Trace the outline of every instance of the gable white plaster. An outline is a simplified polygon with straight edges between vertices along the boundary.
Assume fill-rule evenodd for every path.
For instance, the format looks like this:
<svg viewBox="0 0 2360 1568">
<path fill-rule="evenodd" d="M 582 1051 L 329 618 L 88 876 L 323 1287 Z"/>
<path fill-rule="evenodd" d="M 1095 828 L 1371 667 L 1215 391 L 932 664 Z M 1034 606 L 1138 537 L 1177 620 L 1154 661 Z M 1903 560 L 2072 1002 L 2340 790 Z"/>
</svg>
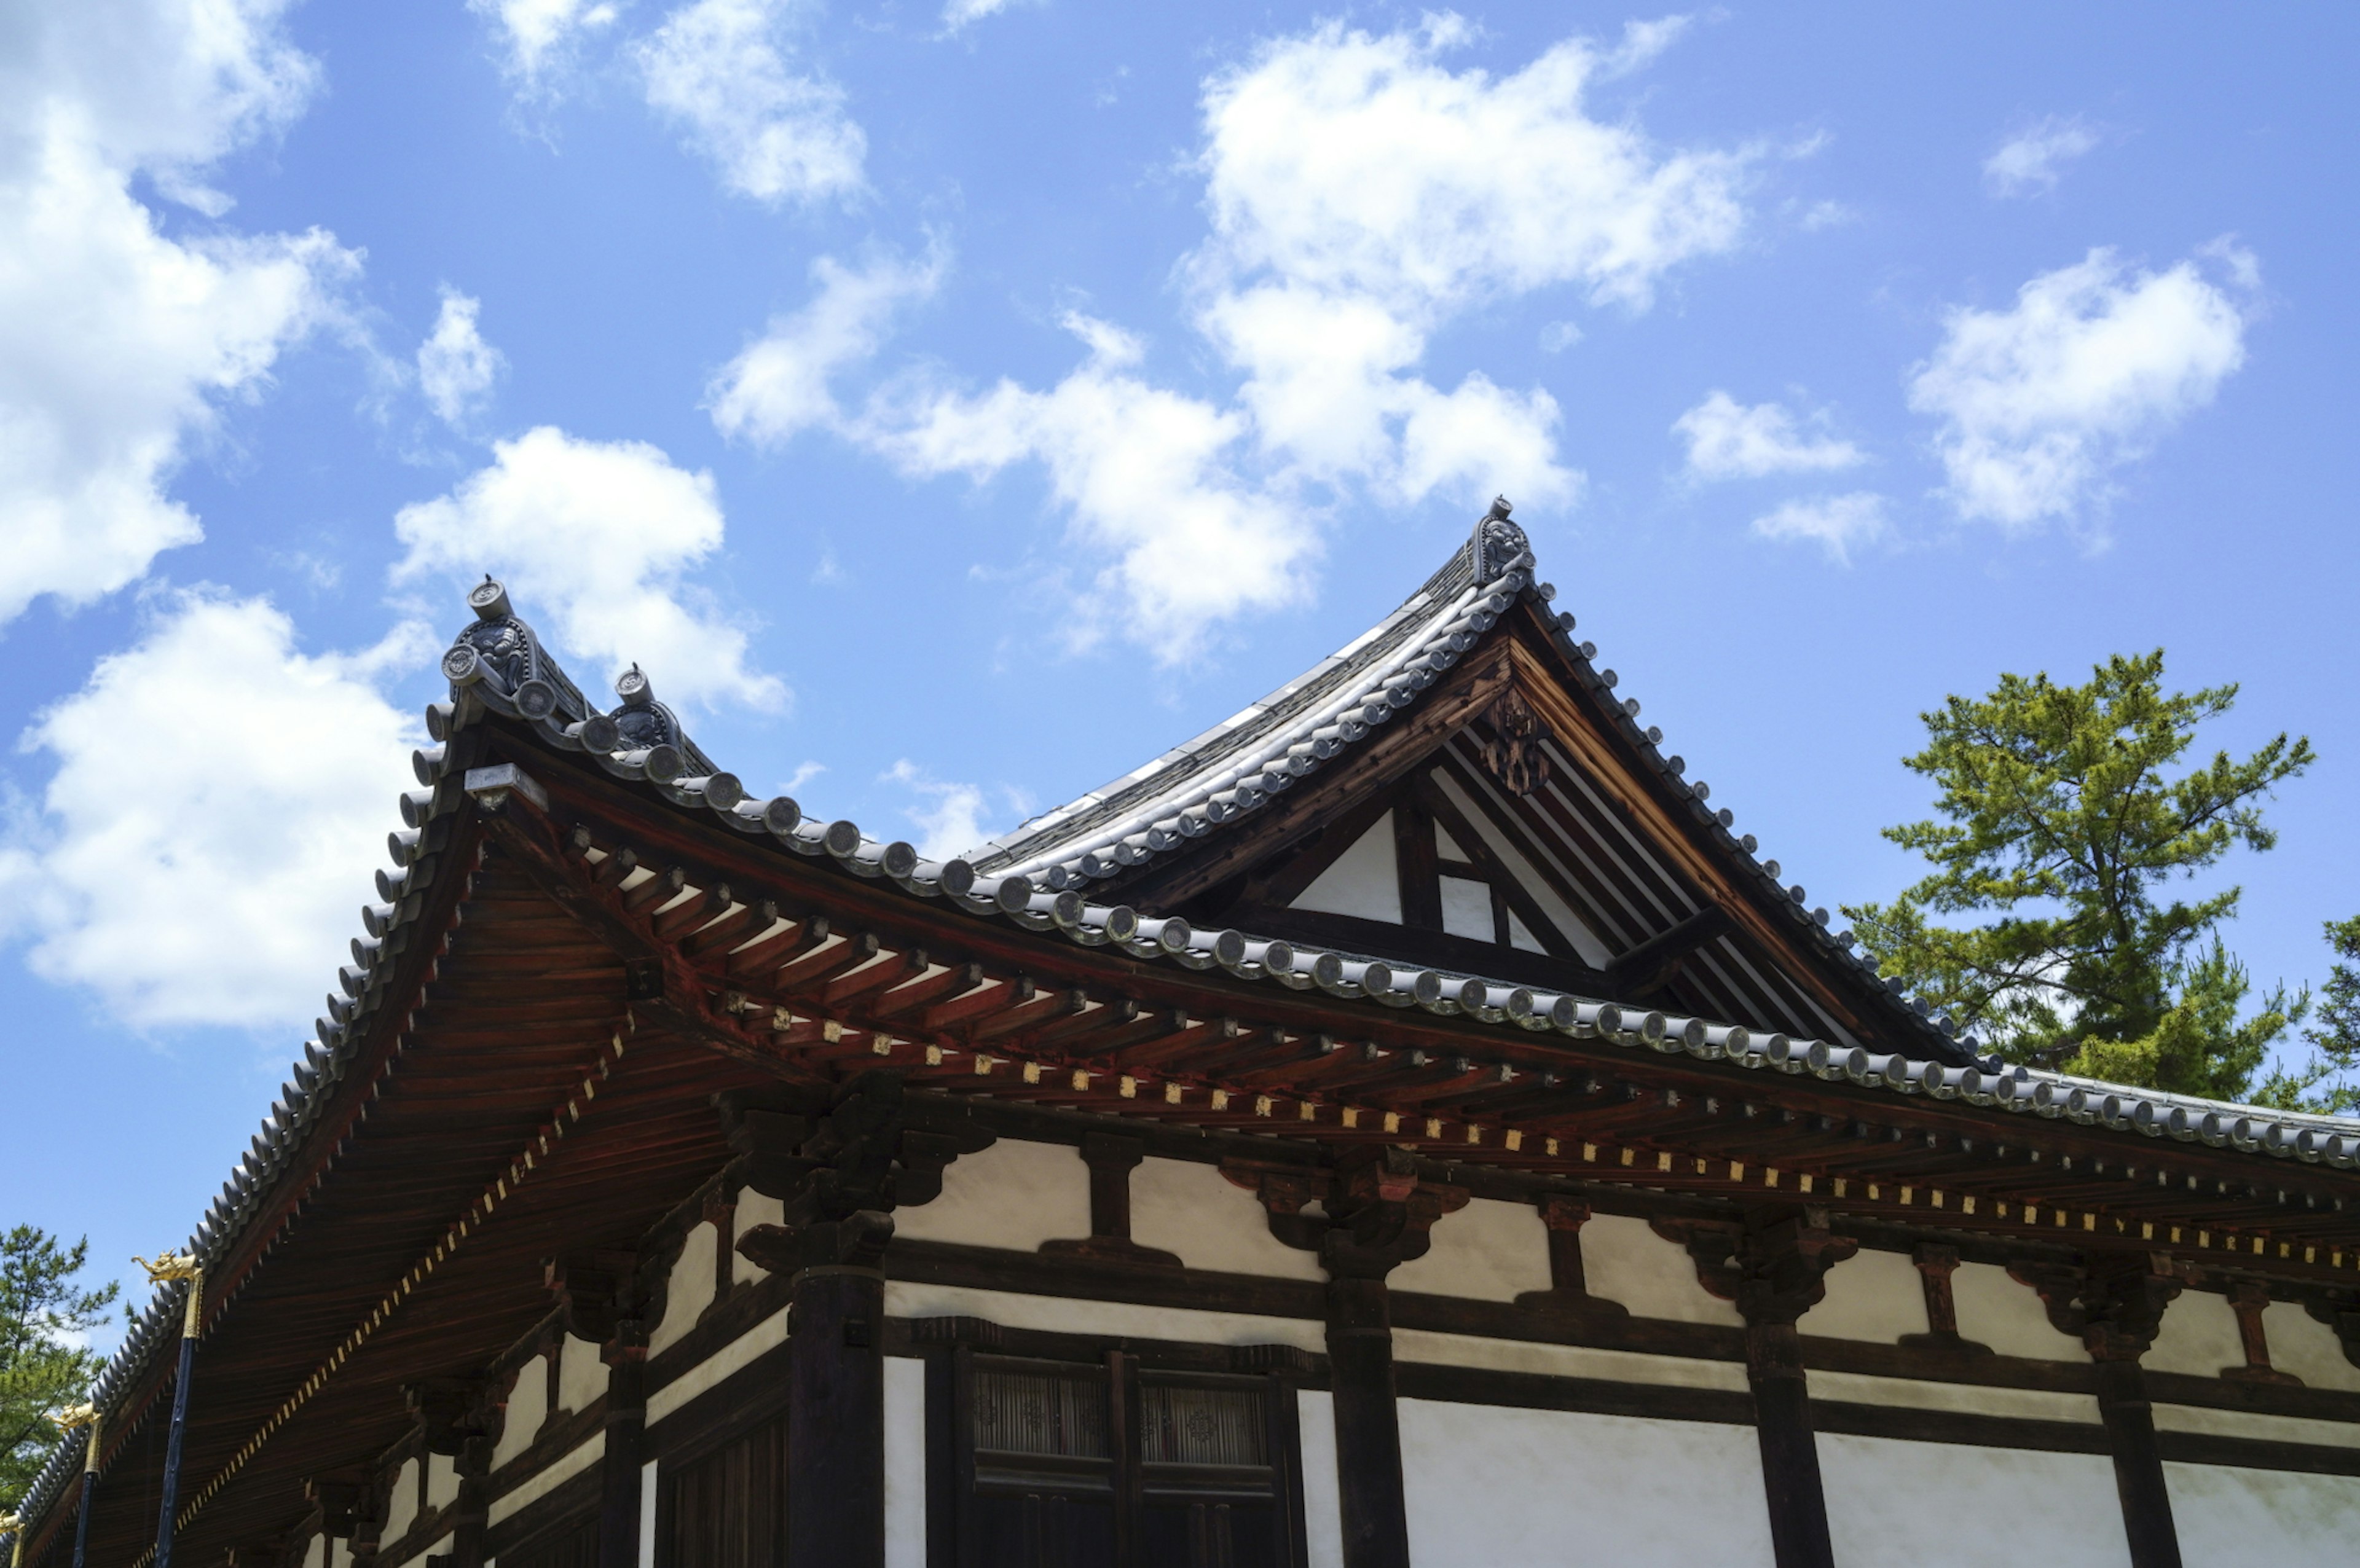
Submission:
<svg viewBox="0 0 2360 1568">
<path fill-rule="evenodd" d="M 1685 1248 L 1656 1235 L 1644 1219 L 1598 1214 L 1582 1227 L 1581 1237 L 1586 1283 L 1590 1292 L 1621 1302 L 1637 1316 L 1743 1327 L 1743 1319 L 1732 1305 L 1710 1295 L 1698 1283 L 1694 1264 Z"/>
<path fill-rule="evenodd" d="M 2217 1377 L 2223 1369 L 2246 1364 L 2234 1311 L 2223 1295 L 2187 1289 L 2167 1307 L 2153 1345 L 2141 1356 L 2142 1364 L 2150 1370 L 2180 1373 L 2206 1377 Z"/>
<path fill-rule="evenodd" d="M 1430 777 L 1474 828 L 1494 857 L 1572 944 L 1584 963 L 1600 969 L 1607 966 L 1612 956 L 1583 919 L 1557 895 L 1555 885 L 1536 868 L 1524 852 L 1460 787 L 1456 779 L 1438 772 Z M 1567 875 L 1561 862 L 1557 869 Z"/>
<path fill-rule="evenodd" d="M 1928 1332 L 1921 1275 L 1907 1254 L 1863 1248 L 1852 1258 L 1834 1267 L 1825 1277 L 1826 1293 L 1822 1301 L 1806 1313 L 1797 1325 L 1803 1334 L 1892 1344 L 1903 1335 Z"/>
<path fill-rule="evenodd" d="M 1032 1251 L 1047 1240 L 1089 1236 L 1088 1170 L 1073 1147 L 1002 1138 L 978 1153 L 961 1155 L 946 1167 L 941 1194 L 930 1203 L 897 1209 L 893 1214 L 896 1236 Z"/>
<path fill-rule="evenodd" d="M 718 1243 L 718 1227 L 708 1222 L 692 1227 L 670 1275 L 663 1317 L 650 1336 L 650 1354 L 660 1353 L 686 1334 L 715 1298 L 716 1249 Z"/>
<path fill-rule="evenodd" d="M 2041 1301 L 2033 1290 L 2012 1279 L 2003 1267 L 1963 1262 L 1952 1275 L 1953 1302 L 1961 1336 L 1986 1345 L 2002 1356 L 2086 1362 L 2088 1354 L 2080 1340 L 2059 1333 L 2050 1325 Z"/>
<path fill-rule="evenodd" d="M 2271 1301 L 2264 1312 L 2264 1326 L 2273 1367 L 2299 1377 L 2309 1387 L 2360 1392 L 2360 1372 L 2344 1355 L 2334 1330 L 2311 1317 L 2304 1308 L 2293 1302 Z"/>
<path fill-rule="evenodd" d="M 1435 1224 L 1426 1255 L 1395 1269 L 1388 1278 L 1391 1289 L 1507 1302 L 1522 1292 L 1546 1290 L 1551 1287 L 1546 1227 L 1533 1205 L 1477 1198 Z"/>
<path fill-rule="evenodd" d="M 522 1367 L 508 1399 L 500 1440 L 495 1447 L 491 1464 L 495 1471 L 526 1450 L 538 1435 L 548 1415 L 547 1356 L 536 1356 Z"/>
<path fill-rule="evenodd" d="M 1291 901 L 1294 908 L 1399 924 L 1402 920 L 1393 818 L 1389 810 Z"/>
<path fill-rule="evenodd" d="M 427 1490 L 426 1506 L 429 1512 L 447 1507 L 456 1498 L 459 1486 L 454 1461 L 450 1455 L 430 1454 L 427 1461 L 426 1472 Z"/>
<path fill-rule="evenodd" d="M 1150 1157 L 1131 1171 L 1131 1181 L 1132 1239 L 1142 1246 L 1175 1253 L 1188 1268 L 1324 1282 L 1325 1276 L 1313 1254 L 1283 1245 L 1270 1235 L 1265 1214 L 1256 1195 L 1227 1181 L 1214 1165 Z"/>
</svg>

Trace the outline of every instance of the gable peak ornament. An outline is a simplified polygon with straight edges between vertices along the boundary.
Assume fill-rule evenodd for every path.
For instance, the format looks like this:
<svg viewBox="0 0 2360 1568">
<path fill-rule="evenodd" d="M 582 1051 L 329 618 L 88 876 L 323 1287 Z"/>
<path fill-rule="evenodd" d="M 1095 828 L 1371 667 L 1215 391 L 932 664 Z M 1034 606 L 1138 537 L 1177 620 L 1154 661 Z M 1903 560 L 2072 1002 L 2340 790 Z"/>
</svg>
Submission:
<svg viewBox="0 0 2360 1568">
<path fill-rule="evenodd" d="M 1478 583 L 1487 583 L 1505 574 L 1517 561 L 1530 553 L 1529 539 L 1522 528 L 1511 520 L 1512 504 L 1503 495 L 1496 497 L 1483 518 L 1478 523 L 1473 539 L 1475 575 Z"/>
</svg>

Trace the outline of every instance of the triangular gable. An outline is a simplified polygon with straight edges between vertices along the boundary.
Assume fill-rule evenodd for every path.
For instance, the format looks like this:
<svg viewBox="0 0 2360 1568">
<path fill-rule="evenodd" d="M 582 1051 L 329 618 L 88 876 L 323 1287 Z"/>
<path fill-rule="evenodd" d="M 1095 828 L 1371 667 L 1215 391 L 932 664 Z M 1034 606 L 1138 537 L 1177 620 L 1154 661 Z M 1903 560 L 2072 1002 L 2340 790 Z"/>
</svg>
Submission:
<svg viewBox="0 0 2360 1568">
<path fill-rule="evenodd" d="M 1897 996 L 1842 943 L 1732 828 L 1620 700 L 1533 576 L 1530 546 L 1498 507 L 1439 573 L 1370 634 L 1214 731 L 976 854 L 978 871 L 1013 873 L 1203 923 L 1616 1000 L 1638 1001 L 1809 1036 L 1966 1061 L 1968 1052 Z"/>
</svg>

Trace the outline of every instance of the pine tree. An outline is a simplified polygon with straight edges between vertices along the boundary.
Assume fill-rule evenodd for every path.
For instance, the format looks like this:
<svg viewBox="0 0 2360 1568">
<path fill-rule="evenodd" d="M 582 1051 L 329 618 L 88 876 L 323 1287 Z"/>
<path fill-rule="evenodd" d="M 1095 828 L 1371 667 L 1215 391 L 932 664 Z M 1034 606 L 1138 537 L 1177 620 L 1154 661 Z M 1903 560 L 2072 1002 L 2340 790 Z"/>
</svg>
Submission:
<svg viewBox="0 0 2360 1568">
<path fill-rule="evenodd" d="M 1845 908 L 1866 948 L 1885 972 L 1903 974 L 2005 1059 L 2220 1099 L 2299 1095 L 2302 1080 L 2274 1072 L 2256 1085 L 2273 1044 L 2304 1017 L 2309 996 L 2275 987 L 2241 1020 L 2252 982 L 2217 936 L 2239 902 L 2235 886 L 2190 899 L 2178 887 L 2240 846 L 2264 852 L 2277 842 L 2261 805 L 2278 784 L 2301 773 L 2315 757 L 2307 739 L 2280 735 L 2242 761 L 2225 753 L 2174 776 L 2201 726 L 2232 710 L 2236 685 L 2165 693 L 2163 651 L 2110 659 L 2081 686 L 2008 674 L 1983 698 L 1953 697 L 1924 717 L 1929 744 L 1904 764 L 1937 784 L 1939 818 L 1885 829 L 1886 838 L 1926 857 L 1933 870 L 1892 903 Z M 1982 924 L 1944 925 L 1939 917 L 1988 916 Z"/>
<path fill-rule="evenodd" d="M 115 1283 L 83 1290 L 72 1282 L 87 1260 L 87 1239 L 67 1247 L 37 1227 L 19 1225 L 0 1236 L 0 1513 L 17 1509 L 58 1436 L 49 1415 L 83 1399 L 102 1358 L 75 1341 L 96 1325 L 118 1294 Z"/>
</svg>

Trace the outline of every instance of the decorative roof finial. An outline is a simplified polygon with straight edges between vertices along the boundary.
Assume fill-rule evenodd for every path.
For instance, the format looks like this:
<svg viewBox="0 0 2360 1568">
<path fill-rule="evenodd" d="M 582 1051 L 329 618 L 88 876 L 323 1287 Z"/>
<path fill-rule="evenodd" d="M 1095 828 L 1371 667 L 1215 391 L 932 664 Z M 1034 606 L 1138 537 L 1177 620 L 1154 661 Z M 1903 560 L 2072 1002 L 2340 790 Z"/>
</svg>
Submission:
<svg viewBox="0 0 2360 1568">
<path fill-rule="evenodd" d="M 1513 506 L 1503 495 L 1495 498 L 1490 509 L 1477 526 L 1472 541 L 1476 581 L 1480 583 L 1491 582 L 1506 572 L 1511 563 L 1529 552 L 1529 541 L 1522 529 L 1509 518 Z"/>
<path fill-rule="evenodd" d="M 480 622 L 495 622 L 509 617 L 511 610 L 508 594 L 503 585 L 486 572 L 483 583 L 470 589 L 465 596 L 467 603 Z"/>
<path fill-rule="evenodd" d="M 648 678 L 634 661 L 629 670 L 617 679 L 615 691 L 627 707 L 646 707 L 653 702 L 651 685 Z"/>
</svg>

